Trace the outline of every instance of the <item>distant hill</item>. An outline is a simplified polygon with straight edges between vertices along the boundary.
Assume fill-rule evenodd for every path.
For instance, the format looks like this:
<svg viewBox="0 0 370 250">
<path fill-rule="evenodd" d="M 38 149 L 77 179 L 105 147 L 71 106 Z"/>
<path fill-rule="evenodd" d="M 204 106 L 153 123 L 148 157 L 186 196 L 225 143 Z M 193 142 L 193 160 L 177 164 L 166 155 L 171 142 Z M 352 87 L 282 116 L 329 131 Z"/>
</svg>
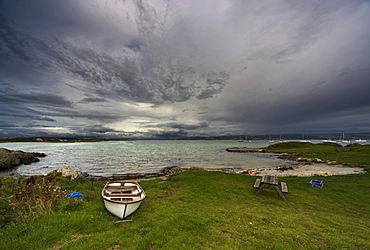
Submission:
<svg viewBox="0 0 370 250">
<path fill-rule="evenodd" d="M 237 135 L 215 136 L 207 136 L 187 137 L 165 138 L 141 138 L 123 139 L 115 138 L 117 139 L 97 138 L 28 138 L 22 137 L 6 139 L 0 139 L 0 143 L 11 142 L 72 142 L 88 142 L 111 141 L 116 141 L 139 140 L 237 140 L 246 139 L 245 133 L 244 135 Z M 259 135 L 248 135 L 247 138 L 249 140 L 281 140 L 297 140 L 302 139 L 302 134 L 263 134 Z M 341 133 L 328 133 L 324 134 L 317 133 L 313 134 L 305 133 L 304 135 L 304 139 L 311 140 L 317 140 L 328 139 L 337 140 L 341 138 Z M 346 133 L 345 138 L 349 140 L 362 139 L 370 139 L 370 132 L 368 133 Z"/>
<path fill-rule="evenodd" d="M 286 140 L 298 140 L 302 139 L 302 134 L 263 134 L 259 135 L 248 135 L 247 138 L 249 140 L 281 140 L 279 139 Z M 191 137 L 175 138 L 181 140 L 237 140 L 246 139 L 244 135 L 229 135 L 227 136 L 203 137 Z M 322 134 L 316 133 L 318 134 L 304 134 L 304 138 L 310 140 L 318 140 L 327 139 L 338 140 L 342 134 L 338 133 L 332 133 Z M 349 140 L 362 139 L 370 139 L 370 133 L 346 133 L 345 138 Z"/>
<path fill-rule="evenodd" d="M 124 141 L 128 139 L 115 139 L 95 138 L 62 138 L 64 139 L 58 138 L 33 138 L 17 137 L 19 138 L 1 139 L 0 138 L 0 143 L 15 142 L 51 142 L 55 143 L 60 142 L 65 142 L 63 143 L 69 142 L 73 143 L 74 142 L 90 142 L 109 141 Z"/>
</svg>

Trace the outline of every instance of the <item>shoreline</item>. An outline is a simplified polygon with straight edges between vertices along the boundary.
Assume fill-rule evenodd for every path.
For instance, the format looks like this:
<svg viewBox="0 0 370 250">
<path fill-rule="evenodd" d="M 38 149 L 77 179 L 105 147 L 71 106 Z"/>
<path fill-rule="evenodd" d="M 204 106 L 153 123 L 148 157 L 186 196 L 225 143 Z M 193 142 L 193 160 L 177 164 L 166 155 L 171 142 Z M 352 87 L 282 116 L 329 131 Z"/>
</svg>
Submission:
<svg viewBox="0 0 370 250">
<path fill-rule="evenodd" d="M 280 177 L 289 176 L 321 176 L 342 175 L 357 174 L 361 174 L 365 173 L 364 167 L 357 166 L 353 165 L 348 165 L 342 162 L 330 161 L 331 160 L 324 161 L 320 159 L 298 158 L 287 153 L 275 153 L 267 148 L 259 148 L 237 147 L 225 149 L 229 152 L 242 153 L 249 153 L 272 154 L 278 158 L 285 159 L 289 159 L 295 162 L 281 167 L 280 166 L 271 168 L 257 168 L 249 171 L 249 175 L 250 174 L 258 176 L 267 175 L 276 175 Z"/>
<path fill-rule="evenodd" d="M 316 176 L 326 176 L 341 175 L 360 174 L 364 174 L 365 172 L 363 168 L 359 167 L 354 167 L 343 165 L 331 165 L 324 163 L 297 163 L 282 167 L 277 167 L 273 169 L 261 169 L 251 170 L 253 171 L 252 175 L 260 176 L 265 175 L 276 175 L 280 177 L 291 176 L 299 176 L 303 177 Z"/>
<path fill-rule="evenodd" d="M 165 178 L 169 176 L 178 174 L 185 170 L 194 169 L 206 171 L 216 171 L 240 174 L 250 175 L 254 176 L 273 175 L 280 177 L 295 176 L 299 177 L 322 176 L 347 175 L 356 174 L 364 174 L 365 170 L 360 167 L 353 167 L 342 165 L 331 165 L 324 163 L 301 163 L 297 162 L 289 165 L 266 168 L 259 168 L 248 170 L 236 168 L 225 168 L 221 169 L 215 168 L 203 168 L 199 167 L 177 166 L 166 167 L 154 173 L 130 173 L 117 176 L 103 177 L 98 177 L 88 176 L 88 178 L 103 180 L 113 180 L 122 179 L 120 180 L 134 179 L 147 180 L 155 178 Z"/>
<path fill-rule="evenodd" d="M 231 152 L 263 154 L 267 154 L 273 157 L 290 160 L 292 162 L 283 164 L 285 165 L 274 166 L 274 165 L 257 168 L 250 167 L 248 168 L 234 168 L 230 167 L 218 168 L 212 168 L 185 166 L 177 165 L 164 167 L 158 170 L 145 172 L 135 172 L 119 174 L 114 174 L 107 176 L 96 176 L 85 173 L 86 178 L 106 180 L 115 179 L 140 179 L 157 178 L 177 174 L 187 169 L 198 169 L 208 171 L 217 171 L 241 174 L 246 174 L 259 176 L 264 175 L 291 176 L 323 176 L 338 175 L 361 174 L 365 173 L 365 167 L 352 164 L 346 164 L 341 162 L 329 161 L 323 161 L 319 159 L 298 158 L 286 153 L 275 153 L 267 148 L 258 148 L 236 147 L 231 148 L 226 148 L 226 151 Z M 8 169 L 0 172 L 0 176 L 5 176 L 17 178 L 22 177 L 26 178 L 31 176 L 25 175 L 15 175 Z M 15 151 L 3 149 L 9 152 L 20 152 L 25 153 L 22 151 Z M 44 175 L 45 177 L 54 171 Z"/>
<path fill-rule="evenodd" d="M 274 166 L 263 168 L 246 169 L 236 168 L 208 168 L 185 166 L 168 166 L 156 171 L 139 173 L 131 172 L 133 173 L 127 173 L 120 175 L 113 175 L 104 177 L 102 176 L 96 176 L 83 173 L 84 177 L 89 179 L 104 180 L 135 180 L 139 179 L 143 180 L 147 180 L 155 178 L 165 178 L 169 176 L 178 174 L 189 169 L 195 169 L 207 171 L 216 171 L 240 174 L 259 176 L 268 175 L 275 175 L 279 177 L 294 176 L 300 177 L 319 176 L 347 175 L 356 174 L 364 174 L 365 172 L 364 168 L 339 164 L 333 165 L 325 163 L 316 163 L 295 161 L 295 162 L 281 166 Z M 13 175 L 5 174 L 8 171 L 3 171 L 0 175 L 2 177 L 25 178 L 29 178 L 30 176 Z M 56 171 L 58 170 L 52 170 L 48 175 Z M 76 170 L 70 169 L 74 171 Z"/>
<path fill-rule="evenodd" d="M 360 174 L 364 174 L 365 172 L 364 168 L 360 167 L 354 167 L 343 165 L 332 165 L 324 163 L 303 163 L 298 162 L 283 166 L 279 166 L 268 168 L 257 168 L 249 170 L 232 168 L 216 169 L 193 168 L 189 167 L 178 167 L 185 169 L 200 169 L 208 171 L 218 171 L 234 173 L 241 174 L 246 174 L 258 176 L 269 175 L 276 175 L 280 177 L 291 176 L 299 176 L 303 177 L 314 176 L 326 176 L 341 175 Z"/>
<path fill-rule="evenodd" d="M 166 178 L 169 176 L 179 174 L 184 171 L 190 169 L 208 171 L 216 171 L 255 176 L 271 175 L 275 175 L 279 177 L 295 176 L 299 177 L 322 176 L 347 175 L 356 174 L 364 174 L 365 172 L 364 168 L 358 167 L 354 167 L 343 165 L 331 165 L 324 163 L 308 163 L 296 162 L 288 165 L 265 168 L 257 168 L 248 170 L 237 168 L 208 168 L 184 166 L 173 166 L 165 167 L 158 171 L 143 173 L 128 173 L 120 175 L 115 175 L 103 177 L 90 175 L 76 171 L 68 167 L 72 172 L 79 172 L 85 178 L 99 180 L 148 180 L 156 178 Z M 28 178 L 31 176 L 0 175 L 1 177 L 24 178 Z M 54 170 L 47 175 L 49 175 L 59 170 Z M 70 174 L 65 176 L 71 176 Z"/>
</svg>

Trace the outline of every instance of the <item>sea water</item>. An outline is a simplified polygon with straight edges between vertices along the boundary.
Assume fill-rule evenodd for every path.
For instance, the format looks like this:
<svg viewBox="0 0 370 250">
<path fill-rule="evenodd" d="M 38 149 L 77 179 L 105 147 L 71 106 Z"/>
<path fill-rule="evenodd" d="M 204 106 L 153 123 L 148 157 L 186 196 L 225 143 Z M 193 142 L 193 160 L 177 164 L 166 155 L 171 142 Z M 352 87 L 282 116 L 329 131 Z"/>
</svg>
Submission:
<svg viewBox="0 0 370 250">
<path fill-rule="evenodd" d="M 287 160 L 279 159 L 274 155 L 268 154 L 227 152 L 226 149 L 230 147 L 264 147 L 272 144 L 267 141 L 260 141 L 244 142 L 221 140 L 141 140 L 137 141 L 118 141 L 67 143 L 44 143 L 40 142 L 34 143 L 1 143 L 0 147 L 12 150 L 21 150 L 27 152 L 34 152 L 45 153 L 47 157 L 41 158 L 39 162 L 28 165 L 23 165 L 2 174 L 27 176 L 36 175 L 45 175 L 56 169 L 63 167 L 69 167 L 87 173 L 92 176 L 105 177 L 130 173 L 144 173 L 155 172 L 169 166 L 180 166 L 197 167 L 211 169 L 229 169 L 247 170 L 259 168 L 271 168 L 288 164 L 292 162 Z"/>
</svg>

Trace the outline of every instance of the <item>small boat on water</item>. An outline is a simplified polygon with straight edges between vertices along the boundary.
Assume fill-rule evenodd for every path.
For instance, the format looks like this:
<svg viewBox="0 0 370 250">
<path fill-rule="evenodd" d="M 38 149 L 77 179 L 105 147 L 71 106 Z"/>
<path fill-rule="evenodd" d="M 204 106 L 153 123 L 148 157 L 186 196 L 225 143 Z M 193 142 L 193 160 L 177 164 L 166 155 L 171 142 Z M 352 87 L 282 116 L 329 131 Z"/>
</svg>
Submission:
<svg viewBox="0 0 370 250">
<path fill-rule="evenodd" d="M 321 141 L 323 142 L 321 143 L 335 143 L 337 142 L 331 139 L 326 139 Z"/>
<path fill-rule="evenodd" d="M 350 140 L 346 140 L 345 138 L 345 134 L 343 132 L 341 136 L 339 139 L 339 141 L 340 139 L 342 143 L 351 143 L 351 141 Z"/>
<path fill-rule="evenodd" d="M 304 134 L 302 132 L 302 140 L 301 138 L 300 142 L 311 142 L 311 141 L 304 138 Z"/>
<path fill-rule="evenodd" d="M 108 211 L 119 218 L 123 219 L 134 213 L 139 207 L 146 196 L 145 192 L 137 182 L 125 181 L 110 181 L 112 182 L 107 182 L 102 191 L 102 198 L 105 206 Z"/>
<path fill-rule="evenodd" d="M 354 141 L 357 142 L 363 142 L 363 143 L 368 141 L 363 139 L 358 139 Z"/>
</svg>

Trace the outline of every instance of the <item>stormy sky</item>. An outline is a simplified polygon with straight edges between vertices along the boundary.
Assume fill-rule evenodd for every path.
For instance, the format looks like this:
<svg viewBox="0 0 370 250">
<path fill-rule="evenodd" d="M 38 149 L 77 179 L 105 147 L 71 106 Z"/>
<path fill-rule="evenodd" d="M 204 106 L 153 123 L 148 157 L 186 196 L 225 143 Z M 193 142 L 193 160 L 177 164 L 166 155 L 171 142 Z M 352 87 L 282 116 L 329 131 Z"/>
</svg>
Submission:
<svg viewBox="0 0 370 250">
<path fill-rule="evenodd" d="M 137 138 L 142 137 L 165 138 L 188 136 L 212 136 L 236 134 L 335 133 L 370 132 L 370 2 L 363 0 L 309 0 L 305 1 L 287 0 L 201 0 L 164 1 L 158 0 L 86 0 L 82 1 L 68 0 L 2 0 L 0 4 L 0 138 L 24 137 L 75 137 Z"/>
</svg>

